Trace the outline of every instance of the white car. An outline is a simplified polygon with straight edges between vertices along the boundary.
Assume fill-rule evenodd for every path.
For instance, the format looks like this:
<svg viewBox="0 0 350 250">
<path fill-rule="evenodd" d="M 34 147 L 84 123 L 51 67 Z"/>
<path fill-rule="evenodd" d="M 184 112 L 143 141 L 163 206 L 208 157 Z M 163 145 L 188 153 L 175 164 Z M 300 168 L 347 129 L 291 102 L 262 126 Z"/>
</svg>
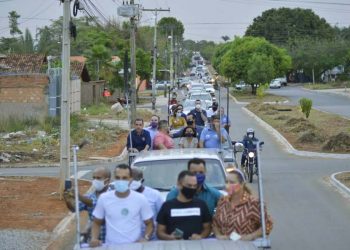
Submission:
<svg viewBox="0 0 350 250">
<path fill-rule="evenodd" d="M 225 181 L 226 175 L 224 162 L 221 158 L 217 151 L 207 149 L 188 148 L 184 149 L 179 149 L 157 150 L 140 153 L 134 160 L 131 167 L 141 168 L 142 169 L 145 181 L 144 184 L 160 191 L 165 198 L 172 187 L 176 186 L 178 174 L 183 170 L 187 170 L 187 163 L 190 159 L 197 158 L 205 159 L 207 172 L 206 175 L 206 183 L 220 190 L 224 190 L 225 186 Z"/>
<path fill-rule="evenodd" d="M 202 93 L 196 93 L 198 92 L 191 94 L 189 97 L 190 100 L 204 100 L 207 104 L 207 106 L 212 106 L 213 100 L 211 94 L 210 94 L 206 92 Z"/>
<path fill-rule="evenodd" d="M 195 100 L 186 99 L 183 103 L 183 113 L 187 115 L 189 112 L 195 108 Z M 201 105 L 202 109 L 206 110 L 207 111 L 209 107 L 205 101 L 201 101 Z"/>
<path fill-rule="evenodd" d="M 215 94 L 215 90 L 212 84 L 204 84 L 204 86 L 206 90 L 206 92 L 210 93 L 213 97 Z"/>
<path fill-rule="evenodd" d="M 276 79 L 272 80 L 269 86 L 271 87 L 269 88 L 281 88 L 281 81 L 279 79 Z"/>
</svg>

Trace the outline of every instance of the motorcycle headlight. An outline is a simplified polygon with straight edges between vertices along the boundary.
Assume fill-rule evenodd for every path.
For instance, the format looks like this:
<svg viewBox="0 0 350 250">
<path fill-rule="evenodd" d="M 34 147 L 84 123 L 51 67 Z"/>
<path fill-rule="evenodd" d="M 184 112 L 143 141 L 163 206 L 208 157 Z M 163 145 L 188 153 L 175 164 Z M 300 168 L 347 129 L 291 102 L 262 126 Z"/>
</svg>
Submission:
<svg viewBox="0 0 350 250">
<path fill-rule="evenodd" d="M 256 155 L 252 152 L 249 152 L 248 156 L 251 158 L 252 158 Z"/>
</svg>

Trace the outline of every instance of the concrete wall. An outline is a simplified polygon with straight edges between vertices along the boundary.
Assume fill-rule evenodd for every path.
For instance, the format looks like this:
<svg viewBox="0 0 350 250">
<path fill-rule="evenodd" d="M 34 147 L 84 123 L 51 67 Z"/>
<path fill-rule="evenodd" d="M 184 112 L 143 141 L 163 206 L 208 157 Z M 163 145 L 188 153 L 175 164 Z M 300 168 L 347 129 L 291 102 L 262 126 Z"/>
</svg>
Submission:
<svg viewBox="0 0 350 250">
<path fill-rule="evenodd" d="M 22 75 L 0 76 L 0 119 L 6 118 L 10 116 L 21 118 L 28 117 L 33 117 L 42 118 L 48 115 L 48 97 L 47 99 L 48 84 L 49 80 L 46 75 L 37 75 Z"/>
</svg>

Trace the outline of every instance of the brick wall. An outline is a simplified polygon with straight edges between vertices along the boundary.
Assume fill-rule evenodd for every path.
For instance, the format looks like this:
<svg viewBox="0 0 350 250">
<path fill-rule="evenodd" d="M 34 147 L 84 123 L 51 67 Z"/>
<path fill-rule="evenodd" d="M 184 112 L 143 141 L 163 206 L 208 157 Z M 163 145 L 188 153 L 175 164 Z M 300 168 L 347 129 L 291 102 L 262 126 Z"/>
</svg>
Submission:
<svg viewBox="0 0 350 250">
<path fill-rule="evenodd" d="M 16 76 L 12 75 L 10 76 L 0 76 L 0 118 L 4 118 L 9 116 L 24 117 L 42 117 L 46 116 L 48 112 L 47 89 L 49 81 L 48 77 L 45 75 L 30 75 Z"/>
</svg>

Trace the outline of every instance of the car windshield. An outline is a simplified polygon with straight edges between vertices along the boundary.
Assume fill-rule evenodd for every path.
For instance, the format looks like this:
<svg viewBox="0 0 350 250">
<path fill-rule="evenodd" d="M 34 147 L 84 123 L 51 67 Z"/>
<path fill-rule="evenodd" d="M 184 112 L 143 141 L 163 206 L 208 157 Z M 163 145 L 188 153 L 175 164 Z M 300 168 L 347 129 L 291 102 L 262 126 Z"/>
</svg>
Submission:
<svg viewBox="0 0 350 250">
<path fill-rule="evenodd" d="M 187 170 L 187 165 L 188 159 L 175 159 L 171 160 L 159 160 L 140 162 L 135 163 L 132 167 L 140 167 L 143 171 L 143 175 L 145 180 L 144 185 L 157 189 L 161 191 L 169 191 L 172 187 L 176 186 L 177 178 L 178 174 L 183 170 Z M 219 189 L 223 189 L 225 185 L 225 174 L 220 161 L 216 159 L 205 159 L 207 172 L 206 175 L 206 183 L 213 187 Z"/>
<path fill-rule="evenodd" d="M 201 100 L 211 101 L 212 99 L 210 95 L 211 94 L 192 94 L 190 98 L 192 100 L 198 100 L 196 99 Z"/>
</svg>

